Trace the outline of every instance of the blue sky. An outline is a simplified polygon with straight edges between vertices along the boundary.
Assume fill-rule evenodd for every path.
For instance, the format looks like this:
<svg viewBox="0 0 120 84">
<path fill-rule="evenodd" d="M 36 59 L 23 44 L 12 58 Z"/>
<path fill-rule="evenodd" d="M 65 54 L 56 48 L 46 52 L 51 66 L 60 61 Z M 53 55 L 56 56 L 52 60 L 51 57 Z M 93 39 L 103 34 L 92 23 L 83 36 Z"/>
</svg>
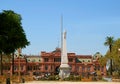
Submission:
<svg viewBox="0 0 120 84">
<path fill-rule="evenodd" d="M 1 0 L 0 3 L 0 12 L 2 12 L 2 10 L 12 10 L 19 14 L 21 14 L 23 20 L 22 21 L 22 25 L 25 31 L 28 40 L 30 41 L 31 45 L 28 46 L 24 49 L 22 51 L 23 54 L 28 54 L 39 55 L 41 51 L 45 51 L 49 52 L 54 50 L 55 48 L 59 46 L 60 48 L 60 32 L 61 22 L 60 24 L 61 13 L 63 16 L 63 28 L 68 31 L 67 32 L 67 48 L 68 52 L 74 52 L 77 54 L 88 54 L 92 55 L 96 53 L 96 52 L 100 52 L 104 55 L 108 49 L 109 48 L 104 46 L 105 38 L 108 36 L 112 36 L 116 39 L 120 37 L 120 0 L 18 0 Z"/>
</svg>

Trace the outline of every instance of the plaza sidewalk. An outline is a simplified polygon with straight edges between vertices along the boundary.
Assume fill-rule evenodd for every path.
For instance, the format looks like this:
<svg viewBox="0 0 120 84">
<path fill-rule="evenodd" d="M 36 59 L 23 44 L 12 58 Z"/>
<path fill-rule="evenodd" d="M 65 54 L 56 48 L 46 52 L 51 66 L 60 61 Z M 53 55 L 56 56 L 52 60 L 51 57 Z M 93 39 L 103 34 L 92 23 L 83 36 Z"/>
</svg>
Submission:
<svg viewBox="0 0 120 84">
<path fill-rule="evenodd" d="M 120 84 L 120 82 L 76 82 L 62 81 L 34 81 L 30 82 L 23 83 L 26 84 Z"/>
</svg>

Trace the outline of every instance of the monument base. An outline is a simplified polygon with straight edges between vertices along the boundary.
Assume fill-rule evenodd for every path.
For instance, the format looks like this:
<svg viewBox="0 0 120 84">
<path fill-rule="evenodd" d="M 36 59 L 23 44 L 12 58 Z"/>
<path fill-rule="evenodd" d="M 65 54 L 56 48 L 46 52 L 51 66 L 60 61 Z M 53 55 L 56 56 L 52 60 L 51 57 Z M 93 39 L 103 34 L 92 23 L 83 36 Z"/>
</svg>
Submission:
<svg viewBox="0 0 120 84">
<path fill-rule="evenodd" d="M 60 67 L 60 71 L 59 76 L 61 79 L 62 81 L 65 77 L 66 78 L 70 76 L 70 72 L 71 68 L 69 67 Z"/>
</svg>

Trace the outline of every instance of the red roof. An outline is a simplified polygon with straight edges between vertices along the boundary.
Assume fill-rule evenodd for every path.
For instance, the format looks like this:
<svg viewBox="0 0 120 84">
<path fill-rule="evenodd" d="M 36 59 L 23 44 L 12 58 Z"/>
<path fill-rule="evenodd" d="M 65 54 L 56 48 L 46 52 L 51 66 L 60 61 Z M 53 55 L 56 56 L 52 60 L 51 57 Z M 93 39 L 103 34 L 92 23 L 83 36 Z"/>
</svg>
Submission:
<svg viewBox="0 0 120 84">
<path fill-rule="evenodd" d="M 85 58 L 86 59 L 87 58 L 92 59 L 92 55 L 76 55 L 78 59 L 79 58 Z"/>
</svg>

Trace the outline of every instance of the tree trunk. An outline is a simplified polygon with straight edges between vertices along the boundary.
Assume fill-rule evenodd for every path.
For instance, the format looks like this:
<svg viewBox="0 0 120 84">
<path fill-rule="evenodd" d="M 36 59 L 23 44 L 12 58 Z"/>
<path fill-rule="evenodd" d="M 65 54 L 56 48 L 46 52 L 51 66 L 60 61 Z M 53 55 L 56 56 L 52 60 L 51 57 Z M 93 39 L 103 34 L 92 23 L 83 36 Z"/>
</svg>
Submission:
<svg viewBox="0 0 120 84">
<path fill-rule="evenodd" d="M 112 77 L 112 57 L 110 60 L 110 74 Z"/>
<path fill-rule="evenodd" d="M 14 53 L 12 53 L 12 73 L 14 76 Z"/>
<path fill-rule="evenodd" d="M 3 75 L 3 69 L 2 58 L 2 53 L 0 53 L 1 57 L 0 55 L 1 59 L 1 75 Z"/>
<path fill-rule="evenodd" d="M 111 55 L 110 62 L 110 74 L 112 77 L 112 57 Z M 112 46 L 111 44 L 109 48 L 110 50 L 110 56 L 112 51 Z"/>
</svg>

